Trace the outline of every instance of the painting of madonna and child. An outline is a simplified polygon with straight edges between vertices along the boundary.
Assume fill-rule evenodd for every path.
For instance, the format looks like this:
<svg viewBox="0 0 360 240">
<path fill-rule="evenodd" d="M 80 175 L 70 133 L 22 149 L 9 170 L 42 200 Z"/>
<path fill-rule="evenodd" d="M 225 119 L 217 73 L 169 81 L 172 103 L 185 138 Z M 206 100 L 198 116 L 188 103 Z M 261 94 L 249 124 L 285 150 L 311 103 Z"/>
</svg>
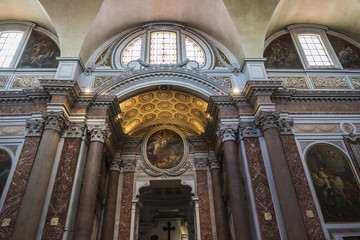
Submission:
<svg viewBox="0 0 360 240">
<path fill-rule="evenodd" d="M 357 222 L 360 222 L 360 191 L 359 182 L 352 168 L 348 159 L 342 151 L 332 145 L 326 144 L 320 144 L 312 146 L 307 152 L 306 160 L 311 176 L 312 180 L 325 223 Z"/>
<path fill-rule="evenodd" d="M 159 169 L 164 169 L 164 170 L 173 168 L 177 166 L 182 160 L 184 155 L 184 143 L 182 139 L 179 134 L 172 130 L 168 129 L 164 129 L 157 131 L 150 136 L 147 142 L 146 149 L 146 155 L 149 162 L 155 167 Z"/>
</svg>

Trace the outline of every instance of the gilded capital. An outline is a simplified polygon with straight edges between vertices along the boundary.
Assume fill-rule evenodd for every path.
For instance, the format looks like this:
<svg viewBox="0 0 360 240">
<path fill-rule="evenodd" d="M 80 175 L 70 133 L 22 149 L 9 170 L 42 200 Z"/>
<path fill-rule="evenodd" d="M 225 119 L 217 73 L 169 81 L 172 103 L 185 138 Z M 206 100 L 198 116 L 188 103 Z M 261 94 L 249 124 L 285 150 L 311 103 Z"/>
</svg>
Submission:
<svg viewBox="0 0 360 240">
<path fill-rule="evenodd" d="M 264 131 L 270 128 L 278 128 L 278 123 L 280 115 L 280 113 L 278 112 L 271 111 L 265 112 L 267 111 L 262 111 L 260 112 L 259 112 L 255 119 L 255 124 L 260 130 Z"/>
<path fill-rule="evenodd" d="M 55 130 L 61 133 L 63 129 L 69 125 L 69 122 L 62 111 L 58 111 L 60 112 L 45 112 L 43 113 L 43 117 L 45 121 L 45 125 L 44 130 L 49 129 Z"/>
<path fill-rule="evenodd" d="M 221 138 L 222 143 L 223 142 L 228 141 L 234 141 L 236 140 L 236 136 L 238 129 L 238 125 L 236 124 L 221 124 L 218 128 L 217 132 L 216 133 L 219 138 Z"/>
<path fill-rule="evenodd" d="M 108 129 L 107 123 L 106 125 L 100 126 L 95 126 L 89 127 L 90 139 L 91 142 L 96 141 L 104 143 L 107 138 L 110 137 L 111 133 L 109 127 Z"/>
</svg>

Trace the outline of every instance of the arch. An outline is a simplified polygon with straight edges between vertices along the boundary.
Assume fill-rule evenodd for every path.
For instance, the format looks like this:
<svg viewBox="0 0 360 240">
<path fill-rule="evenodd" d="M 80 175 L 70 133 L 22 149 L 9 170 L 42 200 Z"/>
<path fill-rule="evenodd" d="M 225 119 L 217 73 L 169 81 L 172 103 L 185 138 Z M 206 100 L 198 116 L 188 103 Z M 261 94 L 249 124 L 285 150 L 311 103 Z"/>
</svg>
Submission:
<svg viewBox="0 0 360 240">
<path fill-rule="evenodd" d="M 344 222 L 360 222 L 360 201 L 355 196 L 359 196 L 360 192 L 360 188 L 359 181 L 354 171 L 350 161 L 344 152 L 337 147 L 326 143 L 317 143 L 308 148 L 305 154 L 305 159 L 314 190 L 325 222 L 327 223 Z"/>
<path fill-rule="evenodd" d="M 222 83 L 216 81 L 206 75 L 194 70 L 184 69 L 170 66 L 168 67 L 159 65 L 155 67 L 125 72 L 123 75 L 113 78 L 102 85 L 95 90 L 98 94 L 107 95 L 115 95 L 118 97 L 130 96 L 131 92 L 133 95 L 135 91 L 141 89 L 149 89 L 163 85 L 174 86 L 174 88 L 180 88 L 190 92 L 206 100 L 212 95 L 226 95 L 230 93 L 230 89 Z"/>
<path fill-rule="evenodd" d="M 1 199 L 3 191 L 4 191 L 7 181 L 9 177 L 10 172 L 12 165 L 12 158 L 10 154 L 10 153 L 3 149 L 0 149 L 0 199 Z"/>
</svg>

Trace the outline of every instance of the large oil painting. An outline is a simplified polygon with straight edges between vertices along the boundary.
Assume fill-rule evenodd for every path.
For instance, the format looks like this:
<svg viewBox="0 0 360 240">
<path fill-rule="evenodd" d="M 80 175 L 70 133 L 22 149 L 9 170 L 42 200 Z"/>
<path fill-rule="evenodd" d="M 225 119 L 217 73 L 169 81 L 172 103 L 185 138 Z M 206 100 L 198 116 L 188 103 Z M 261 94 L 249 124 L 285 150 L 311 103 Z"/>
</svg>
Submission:
<svg viewBox="0 0 360 240">
<path fill-rule="evenodd" d="M 11 167 L 11 158 L 9 154 L 5 151 L 4 150 L 0 150 L 0 199 L 4 189 Z"/>
<path fill-rule="evenodd" d="M 184 144 L 183 140 L 179 134 L 174 131 L 170 129 L 162 129 L 153 133 L 148 139 L 146 146 L 146 155 L 147 159 L 152 166 L 156 168 L 165 170 L 173 168 L 177 166 L 182 160 L 184 156 Z"/>
<path fill-rule="evenodd" d="M 264 52 L 264 55 L 267 59 L 265 63 L 265 68 L 274 68 L 297 69 L 301 69 L 302 67 L 300 61 L 293 43 L 289 34 L 285 34 L 272 41 L 267 47 Z"/>
<path fill-rule="evenodd" d="M 55 42 L 43 33 L 37 31 L 33 31 L 28 42 L 19 66 L 19 67 L 24 68 L 57 68 L 58 64 L 56 57 L 60 57 L 60 51 L 58 47 Z"/>
<path fill-rule="evenodd" d="M 360 191 L 359 182 L 352 168 L 348 159 L 342 151 L 332 145 L 326 144 L 316 144 L 307 151 L 306 160 L 311 176 L 312 182 L 315 189 L 324 220 L 327 223 L 356 222 L 360 222 Z"/>
<path fill-rule="evenodd" d="M 360 68 L 360 49 L 346 41 L 340 38 L 330 35 L 328 35 L 328 38 L 343 68 L 348 69 Z"/>
</svg>

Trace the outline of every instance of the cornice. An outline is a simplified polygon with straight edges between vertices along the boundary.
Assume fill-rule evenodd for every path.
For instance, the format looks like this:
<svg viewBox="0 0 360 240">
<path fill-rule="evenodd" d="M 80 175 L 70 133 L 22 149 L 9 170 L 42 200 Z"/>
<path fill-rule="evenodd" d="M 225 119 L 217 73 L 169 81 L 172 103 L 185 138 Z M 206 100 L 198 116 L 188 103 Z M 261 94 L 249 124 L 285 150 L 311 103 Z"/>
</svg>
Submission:
<svg viewBox="0 0 360 240">
<path fill-rule="evenodd" d="M 47 92 L 42 89 L 25 89 L 21 91 L 11 91 L 1 92 L 0 97 L 0 104 L 3 105 L 17 105 L 38 104 L 44 104 L 50 102 L 50 96 Z"/>
<path fill-rule="evenodd" d="M 353 102 L 360 101 L 360 91 L 303 91 L 297 90 L 281 89 L 274 93 L 272 97 L 273 101 L 288 102 Z"/>
<path fill-rule="evenodd" d="M 50 95 L 54 95 L 67 96 L 70 102 L 72 103 L 76 101 L 79 96 L 81 92 L 80 88 L 77 82 L 78 81 L 70 80 L 66 80 L 46 79 L 39 79 L 40 82 L 43 87 Z"/>
<path fill-rule="evenodd" d="M 242 93 L 247 99 L 251 101 L 254 95 L 272 95 L 280 86 L 282 82 L 283 81 L 271 80 L 248 80 L 245 85 Z"/>
</svg>

